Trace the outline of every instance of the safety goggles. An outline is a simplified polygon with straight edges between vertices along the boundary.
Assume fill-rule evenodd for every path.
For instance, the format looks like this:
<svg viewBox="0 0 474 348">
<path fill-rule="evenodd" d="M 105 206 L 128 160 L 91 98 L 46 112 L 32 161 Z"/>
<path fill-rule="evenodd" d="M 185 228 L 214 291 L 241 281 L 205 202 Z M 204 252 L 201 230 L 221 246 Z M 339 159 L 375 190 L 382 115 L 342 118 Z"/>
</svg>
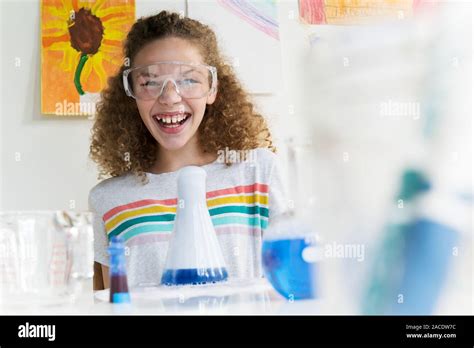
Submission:
<svg viewBox="0 0 474 348">
<path fill-rule="evenodd" d="M 200 64 L 188 63 L 176 61 L 164 61 L 145 66 L 128 69 L 123 72 L 123 81 L 125 92 L 129 96 L 139 100 L 152 100 L 161 96 L 168 84 L 170 82 L 180 96 L 184 98 L 193 99 L 201 98 L 208 95 L 216 90 L 217 84 L 217 69 L 211 66 Z"/>
</svg>

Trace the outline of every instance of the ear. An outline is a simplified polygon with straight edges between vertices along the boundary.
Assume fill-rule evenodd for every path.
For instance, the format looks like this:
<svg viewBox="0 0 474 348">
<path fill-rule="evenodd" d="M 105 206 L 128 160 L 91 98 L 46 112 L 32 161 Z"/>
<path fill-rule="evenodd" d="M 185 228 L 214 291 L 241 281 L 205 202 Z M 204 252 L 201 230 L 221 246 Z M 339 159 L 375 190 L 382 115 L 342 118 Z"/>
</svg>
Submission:
<svg viewBox="0 0 474 348">
<path fill-rule="evenodd" d="M 206 104 L 210 105 L 213 104 L 216 98 L 217 94 L 218 86 L 218 82 L 217 85 L 214 91 L 211 92 L 207 97 Z"/>
</svg>

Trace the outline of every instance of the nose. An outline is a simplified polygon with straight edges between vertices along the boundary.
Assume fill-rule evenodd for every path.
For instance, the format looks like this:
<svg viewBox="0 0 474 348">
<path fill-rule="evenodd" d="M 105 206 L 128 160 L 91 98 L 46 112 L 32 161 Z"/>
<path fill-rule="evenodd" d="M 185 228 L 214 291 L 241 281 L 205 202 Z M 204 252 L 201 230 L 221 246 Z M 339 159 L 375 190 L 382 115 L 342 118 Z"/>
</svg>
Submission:
<svg viewBox="0 0 474 348">
<path fill-rule="evenodd" d="M 174 80 L 170 79 L 166 79 L 163 85 L 160 96 L 159 97 L 159 101 L 164 104 L 174 104 L 181 101 L 181 97 L 178 92 L 178 88 Z"/>
</svg>

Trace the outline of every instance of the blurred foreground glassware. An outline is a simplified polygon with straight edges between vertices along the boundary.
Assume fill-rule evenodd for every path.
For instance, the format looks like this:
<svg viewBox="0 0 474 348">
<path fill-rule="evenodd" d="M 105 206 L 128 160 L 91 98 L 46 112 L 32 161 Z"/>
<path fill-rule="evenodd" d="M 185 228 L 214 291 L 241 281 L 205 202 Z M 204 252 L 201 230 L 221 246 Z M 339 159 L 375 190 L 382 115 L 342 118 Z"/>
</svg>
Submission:
<svg viewBox="0 0 474 348">
<path fill-rule="evenodd" d="M 262 258 L 265 277 L 269 280 L 277 292 L 289 300 L 310 299 L 317 297 L 317 276 L 318 266 L 317 262 L 321 257 L 321 251 L 318 246 L 317 241 L 317 235 L 306 225 L 289 213 L 281 216 L 277 218 L 270 224 L 268 229 L 265 233 L 262 249 Z"/>
<path fill-rule="evenodd" d="M 314 200 L 312 186 L 310 180 L 312 169 L 310 159 L 311 140 L 302 138 L 298 139 L 290 138 L 286 141 L 288 160 L 288 183 L 287 187 L 291 187 L 292 196 L 287 198 L 291 201 L 286 212 L 275 217 L 270 218 L 268 227 L 264 234 L 262 249 L 262 258 L 264 274 L 276 291 L 289 300 L 310 299 L 319 296 L 317 289 L 319 285 L 317 281 L 319 264 L 322 255 L 318 243 L 318 237 L 311 225 L 316 221 L 310 212 Z"/>
<path fill-rule="evenodd" d="M 9 211 L 0 213 L 0 305 L 47 305 L 74 301 L 92 280 L 93 274 L 93 234 L 90 214 L 61 211 Z"/>
</svg>

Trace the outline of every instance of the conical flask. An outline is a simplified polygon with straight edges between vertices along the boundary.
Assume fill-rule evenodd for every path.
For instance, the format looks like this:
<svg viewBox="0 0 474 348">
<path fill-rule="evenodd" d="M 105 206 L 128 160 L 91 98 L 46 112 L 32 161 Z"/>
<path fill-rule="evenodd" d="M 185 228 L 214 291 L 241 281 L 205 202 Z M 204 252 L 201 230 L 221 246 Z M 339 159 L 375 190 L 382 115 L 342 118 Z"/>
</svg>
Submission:
<svg viewBox="0 0 474 348">
<path fill-rule="evenodd" d="M 206 201 L 206 173 L 204 169 L 194 166 L 188 166 L 181 169 L 178 173 L 178 204 L 172 239 L 169 245 L 164 271 L 162 276 L 161 283 L 167 285 L 202 284 L 226 280 L 228 276 L 223 255 L 211 220 Z"/>
</svg>

